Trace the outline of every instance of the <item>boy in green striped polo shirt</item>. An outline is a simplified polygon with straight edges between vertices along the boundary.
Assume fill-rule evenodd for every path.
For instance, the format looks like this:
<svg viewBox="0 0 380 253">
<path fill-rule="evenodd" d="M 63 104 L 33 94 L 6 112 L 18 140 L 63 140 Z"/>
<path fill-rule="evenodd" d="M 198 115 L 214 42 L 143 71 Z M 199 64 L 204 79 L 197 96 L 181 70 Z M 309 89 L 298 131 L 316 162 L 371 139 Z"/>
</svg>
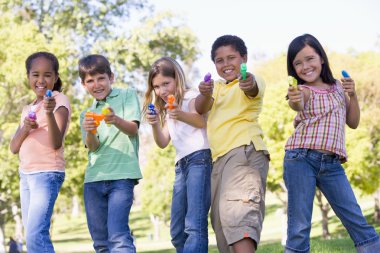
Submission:
<svg viewBox="0 0 380 253">
<path fill-rule="evenodd" d="M 109 61 L 102 55 L 90 55 L 79 60 L 79 73 L 82 84 L 94 99 L 92 106 L 81 113 L 80 121 L 83 141 L 88 149 L 88 165 L 85 173 L 84 188 L 84 199 L 88 226 L 96 252 L 136 252 L 128 223 L 130 210 L 132 205 L 134 187 L 142 177 L 138 160 L 138 153 L 139 143 L 138 132 L 140 120 L 140 108 L 138 98 L 135 90 L 130 88 L 125 89 L 111 88 L 114 80 L 114 75 L 111 70 Z M 85 113 L 89 110 L 99 115 L 106 106 L 109 111 L 99 125 L 92 117 L 86 117 Z"/>
</svg>

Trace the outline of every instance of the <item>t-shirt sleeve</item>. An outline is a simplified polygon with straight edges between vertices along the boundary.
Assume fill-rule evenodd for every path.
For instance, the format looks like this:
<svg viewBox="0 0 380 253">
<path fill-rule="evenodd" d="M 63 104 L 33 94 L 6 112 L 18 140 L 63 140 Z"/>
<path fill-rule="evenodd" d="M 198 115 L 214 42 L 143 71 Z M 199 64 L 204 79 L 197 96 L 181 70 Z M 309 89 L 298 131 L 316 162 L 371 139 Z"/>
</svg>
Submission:
<svg viewBox="0 0 380 253">
<path fill-rule="evenodd" d="M 130 121 L 135 121 L 140 122 L 141 120 L 141 116 L 140 103 L 137 94 L 136 90 L 132 88 L 128 88 L 125 92 L 124 107 L 124 119 Z"/>
</svg>

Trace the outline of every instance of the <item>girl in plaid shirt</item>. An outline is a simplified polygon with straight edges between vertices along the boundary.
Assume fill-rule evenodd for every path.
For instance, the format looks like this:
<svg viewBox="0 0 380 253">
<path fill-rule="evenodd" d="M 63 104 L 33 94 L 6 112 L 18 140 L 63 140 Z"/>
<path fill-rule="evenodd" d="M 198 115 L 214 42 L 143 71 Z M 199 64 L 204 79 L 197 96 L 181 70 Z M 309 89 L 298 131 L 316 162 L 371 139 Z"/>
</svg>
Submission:
<svg viewBox="0 0 380 253">
<path fill-rule="evenodd" d="M 294 39 L 289 45 L 287 57 L 287 64 L 288 74 L 296 78 L 299 85 L 296 87 L 290 86 L 288 90 L 289 106 L 298 113 L 295 119 L 295 130 L 285 145 L 284 172 L 284 179 L 288 192 L 288 227 L 285 253 L 302 252 L 310 252 L 310 236 L 313 202 L 316 186 L 320 189 L 347 230 L 355 245 L 358 253 L 371 253 L 380 252 L 380 239 L 373 227 L 368 224 L 358 204 L 341 164 L 347 160 L 345 145 L 345 124 L 354 129 L 358 126 L 360 119 L 360 111 L 356 93 L 354 80 L 348 76 L 339 81 L 334 78 L 330 69 L 327 56 L 319 41 L 311 35 L 305 34 Z"/>
</svg>

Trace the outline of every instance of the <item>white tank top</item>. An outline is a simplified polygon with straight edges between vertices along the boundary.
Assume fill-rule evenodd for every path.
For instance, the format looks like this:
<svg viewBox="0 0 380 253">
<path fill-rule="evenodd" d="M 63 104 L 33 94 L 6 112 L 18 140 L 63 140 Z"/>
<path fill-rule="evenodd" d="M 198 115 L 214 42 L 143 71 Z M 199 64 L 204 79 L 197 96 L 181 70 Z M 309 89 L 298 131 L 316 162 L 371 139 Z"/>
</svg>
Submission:
<svg viewBox="0 0 380 253">
<path fill-rule="evenodd" d="M 175 163 L 184 157 L 196 151 L 204 149 L 209 149 L 209 145 L 207 137 L 207 131 L 206 127 L 202 128 L 196 128 L 188 124 L 181 121 L 177 120 L 170 119 L 167 114 L 166 119 L 168 124 L 168 128 L 171 139 L 176 151 Z M 181 110 L 185 112 L 189 112 L 189 103 L 191 100 L 196 98 L 199 92 L 192 90 L 185 92 L 184 99 Z M 207 117 L 205 120 L 207 121 Z"/>
</svg>

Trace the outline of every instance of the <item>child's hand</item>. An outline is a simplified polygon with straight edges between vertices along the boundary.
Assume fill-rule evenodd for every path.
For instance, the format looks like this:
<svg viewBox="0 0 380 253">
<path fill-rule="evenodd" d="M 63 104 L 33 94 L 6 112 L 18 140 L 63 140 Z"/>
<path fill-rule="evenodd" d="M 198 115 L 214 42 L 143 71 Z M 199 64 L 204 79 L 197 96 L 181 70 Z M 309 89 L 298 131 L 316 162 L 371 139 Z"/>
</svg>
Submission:
<svg viewBox="0 0 380 253">
<path fill-rule="evenodd" d="M 154 125 L 158 124 L 159 122 L 159 111 L 155 108 L 154 107 L 155 114 L 154 114 L 150 111 L 148 110 L 146 114 L 146 119 L 149 124 L 153 126 Z"/>
<path fill-rule="evenodd" d="M 49 113 L 53 113 L 54 109 L 56 105 L 56 102 L 54 97 L 49 97 L 45 96 L 44 99 L 44 108 L 46 113 L 49 114 Z"/>
<path fill-rule="evenodd" d="M 239 85 L 240 89 L 244 92 L 248 92 L 253 90 L 255 86 L 256 81 L 255 81 L 254 77 L 251 73 L 247 72 L 247 75 L 245 80 L 241 79 L 241 76 L 239 76 Z"/>
<path fill-rule="evenodd" d="M 199 92 L 203 95 L 207 97 L 211 97 L 213 93 L 214 83 L 213 79 L 212 79 L 208 82 L 201 81 L 198 87 L 199 88 Z"/>
<path fill-rule="evenodd" d="M 341 80 L 344 91 L 347 92 L 348 96 L 351 97 L 355 96 L 356 93 L 355 88 L 355 84 L 354 80 L 349 77 L 345 78 L 342 78 Z"/>
<path fill-rule="evenodd" d="M 175 120 L 179 119 L 179 116 L 182 111 L 177 107 L 179 106 L 177 106 L 173 109 L 169 109 L 167 110 L 169 117 L 170 118 Z"/>
<path fill-rule="evenodd" d="M 86 116 L 83 120 L 82 125 L 83 129 L 88 133 L 92 133 L 92 131 L 96 131 L 96 130 L 98 126 L 93 118 L 87 117 Z"/>
<path fill-rule="evenodd" d="M 289 86 L 288 90 L 288 94 L 287 94 L 289 98 L 289 101 L 293 103 L 299 103 L 303 102 L 303 95 L 302 91 L 303 89 L 302 87 L 298 87 L 296 88 L 292 86 Z"/>
<path fill-rule="evenodd" d="M 31 119 L 27 116 L 24 119 L 24 124 L 23 128 L 25 132 L 29 132 L 32 129 L 36 129 L 38 128 L 38 124 L 35 120 Z"/>
<path fill-rule="evenodd" d="M 116 124 L 118 120 L 118 116 L 115 114 L 114 110 L 110 107 L 108 107 L 108 112 L 105 116 L 104 120 L 106 124 L 111 124 L 115 125 Z"/>
</svg>

